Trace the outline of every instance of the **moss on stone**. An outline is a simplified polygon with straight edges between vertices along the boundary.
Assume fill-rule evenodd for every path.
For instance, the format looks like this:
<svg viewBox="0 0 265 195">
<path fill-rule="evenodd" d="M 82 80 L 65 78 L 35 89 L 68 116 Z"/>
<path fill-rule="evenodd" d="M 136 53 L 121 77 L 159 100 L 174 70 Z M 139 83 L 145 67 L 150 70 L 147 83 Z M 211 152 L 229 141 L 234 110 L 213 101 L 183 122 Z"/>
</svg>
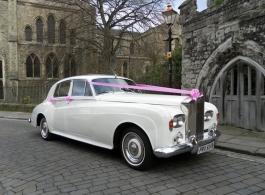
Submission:
<svg viewBox="0 0 265 195">
<path fill-rule="evenodd" d="M 215 0 L 214 3 L 215 6 L 221 5 L 224 1 L 225 0 Z"/>
<path fill-rule="evenodd" d="M 3 103 L 1 104 L 0 105 L 0 110 L 3 111 L 8 111 L 23 112 L 32 112 L 33 108 L 37 105 L 27 104 L 28 105 L 24 104 L 11 104 Z"/>
</svg>

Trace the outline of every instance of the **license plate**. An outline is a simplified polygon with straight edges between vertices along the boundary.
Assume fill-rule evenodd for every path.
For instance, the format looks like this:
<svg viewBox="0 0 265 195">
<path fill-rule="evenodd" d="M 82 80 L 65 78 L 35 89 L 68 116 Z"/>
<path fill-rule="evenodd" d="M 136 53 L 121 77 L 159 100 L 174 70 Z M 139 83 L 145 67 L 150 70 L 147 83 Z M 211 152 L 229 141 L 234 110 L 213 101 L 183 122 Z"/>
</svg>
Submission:
<svg viewBox="0 0 265 195">
<path fill-rule="evenodd" d="M 198 150 L 197 154 L 200 154 L 208 151 L 214 148 L 214 142 L 212 142 L 210 143 L 199 147 Z"/>
</svg>

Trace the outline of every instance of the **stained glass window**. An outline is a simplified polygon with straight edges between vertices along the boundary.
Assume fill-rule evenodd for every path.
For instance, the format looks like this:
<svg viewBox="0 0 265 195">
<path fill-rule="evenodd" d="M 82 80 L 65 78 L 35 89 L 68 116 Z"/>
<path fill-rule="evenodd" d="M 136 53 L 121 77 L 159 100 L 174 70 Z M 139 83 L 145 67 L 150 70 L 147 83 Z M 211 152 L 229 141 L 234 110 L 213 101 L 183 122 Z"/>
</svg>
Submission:
<svg viewBox="0 0 265 195">
<path fill-rule="evenodd" d="M 26 27 L 25 30 L 25 37 L 26 41 L 32 41 L 32 29 L 30 27 Z"/>
<path fill-rule="evenodd" d="M 60 28 L 60 39 L 59 39 L 61 44 L 65 44 L 66 42 L 66 25 L 64 21 L 62 20 L 60 23 L 59 30 Z"/>
<path fill-rule="evenodd" d="M 76 36 L 75 31 L 71 31 L 70 36 L 70 45 L 76 45 Z"/>
<path fill-rule="evenodd" d="M 36 32 L 37 42 L 43 42 L 43 23 L 41 19 L 37 19 L 36 24 Z"/>
<path fill-rule="evenodd" d="M 51 14 L 48 18 L 48 43 L 55 43 L 55 20 L 53 16 Z"/>
<path fill-rule="evenodd" d="M 57 78 L 59 77 L 58 66 L 58 61 L 55 55 L 54 54 L 50 54 L 47 59 L 46 62 L 46 73 L 49 79 L 50 78 Z"/>
<path fill-rule="evenodd" d="M 40 61 L 38 57 L 34 54 L 31 54 L 27 57 L 26 62 L 26 76 L 29 77 L 40 77 Z"/>
<path fill-rule="evenodd" d="M 74 56 L 68 55 L 65 61 L 64 76 L 65 77 L 75 76 L 76 74 L 76 66 L 75 61 L 73 57 Z"/>
</svg>

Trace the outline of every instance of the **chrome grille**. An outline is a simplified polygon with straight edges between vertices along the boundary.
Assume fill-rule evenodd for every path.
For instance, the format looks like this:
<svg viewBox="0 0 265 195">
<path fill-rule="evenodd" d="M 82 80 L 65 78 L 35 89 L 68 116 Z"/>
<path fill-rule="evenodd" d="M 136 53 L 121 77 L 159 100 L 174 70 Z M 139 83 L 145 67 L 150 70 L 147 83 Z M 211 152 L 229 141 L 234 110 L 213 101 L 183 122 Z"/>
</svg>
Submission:
<svg viewBox="0 0 265 195">
<path fill-rule="evenodd" d="M 204 98 L 203 96 L 197 99 L 197 108 L 196 113 L 197 111 L 197 118 L 196 123 L 197 129 L 196 127 L 197 131 L 196 133 L 197 141 L 198 141 L 203 139 L 204 127 Z"/>
<path fill-rule="evenodd" d="M 185 106 L 187 111 L 185 113 L 184 109 L 182 109 L 183 111 L 186 115 L 186 133 L 187 131 L 186 137 L 188 138 L 191 136 L 195 135 L 198 141 L 203 139 L 204 127 L 204 97 L 202 96 L 197 99 L 198 100 L 193 100 L 189 98 L 183 101 L 181 105 Z"/>
</svg>

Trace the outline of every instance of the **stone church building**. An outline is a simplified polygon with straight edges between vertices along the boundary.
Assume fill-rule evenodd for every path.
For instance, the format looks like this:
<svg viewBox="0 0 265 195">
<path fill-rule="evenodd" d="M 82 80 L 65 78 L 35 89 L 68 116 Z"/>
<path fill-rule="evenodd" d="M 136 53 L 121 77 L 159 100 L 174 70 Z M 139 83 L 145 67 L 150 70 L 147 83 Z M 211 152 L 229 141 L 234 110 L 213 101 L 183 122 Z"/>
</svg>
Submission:
<svg viewBox="0 0 265 195">
<path fill-rule="evenodd" d="M 207 0 L 208 8 L 201 12 L 197 12 L 197 7 L 196 0 L 187 0 L 179 7 L 182 26 L 183 55 L 182 68 L 182 88 L 188 89 L 197 88 L 204 94 L 207 100 L 215 104 L 218 108 L 221 114 L 221 118 L 220 123 L 222 124 L 260 131 L 265 131 L 265 32 L 265 0 L 226 0 L 220 5 L 216 6 L 213 0 Z"/>
<path fill-rule="evenodd" d="M 69 76 L 78 74 L 86 71 L 87 62 L 93 62 L 93 57 L 87 51 L 81 50 L 81 44 L 77 38 L 84 35 L 89 36 L 85 33 L 85 29 L 75 28 L 76 21 L 81 21 L 87 19 L 78 11 L 77 7 L 62 5 L 55 0 L 0 0 L 0 98 L 6 102 L 17 102 L 17 98 L 23 97 L 23 94 L 19 94 L 18 88 L 25 86 L 32 86 L 32 96 L 38 92 L 34 90 L 34 86 L 51 84 L 60 79 Z M 43 93 L 46 94 L 48 90 L 44 90 Z"/>
<path fill-rule="evenodd" d="M 45 97 L 51 85 L 60 79 L 70 76 L 83 74 L 98 73 L 97 65 L 100 57 L 95 50 L 85 41 L 80 41 L 96 38 L 94 25 L 84 25 L 80 29 L 80 23 L 85 23 L 94 20 L 92 9 L 90 16 L 80 10 L 78 7 L 63 3 L 57 0 L 0 0 L 0 102 L 9 103 L 37 103 L 42 101 Z M 122 43 L 116 53 L 117 60 L 115 71 L 118 75 L 126 76 L 137 80 L 140 72 L 144 74 L 150 64 L 150 59 L 155 55 L 161 57 L 166 56 L 167 42 L 163 41 L 167 36 L 167 28 L 164 24 L 142 33 L 129 32 L 124 35 Z M 173 35 L 172 48 L 181 43 L 181 27 L 173 28 Z M 71 0 L 63 1 L 62 2 L 71 2 Z M 87 3 L 83 6 L 89 6 Z"/>
</svg>

